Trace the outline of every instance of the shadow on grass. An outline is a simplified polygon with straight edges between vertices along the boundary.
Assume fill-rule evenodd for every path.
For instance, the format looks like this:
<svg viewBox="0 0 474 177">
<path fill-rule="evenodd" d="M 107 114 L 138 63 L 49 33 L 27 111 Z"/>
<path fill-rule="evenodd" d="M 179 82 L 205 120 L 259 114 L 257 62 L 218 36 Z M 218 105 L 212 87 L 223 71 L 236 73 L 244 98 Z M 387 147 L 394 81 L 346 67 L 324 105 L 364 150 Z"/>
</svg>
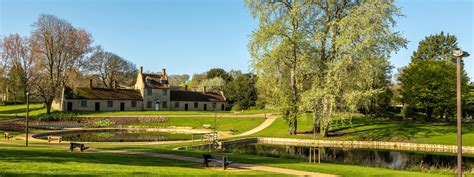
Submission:
<svg viewBox="0 0 474 177">
<path fill-rule="evenodd" d="M 24 108 L 15 109 L 0 111 L 0 114 L 19 114 L 26 113 L 26 107 Z M 30 107 L 30 112 L 33 111 L 44 109 L 43 107 L 39 107 L 33 108 Z"/>
</svg>

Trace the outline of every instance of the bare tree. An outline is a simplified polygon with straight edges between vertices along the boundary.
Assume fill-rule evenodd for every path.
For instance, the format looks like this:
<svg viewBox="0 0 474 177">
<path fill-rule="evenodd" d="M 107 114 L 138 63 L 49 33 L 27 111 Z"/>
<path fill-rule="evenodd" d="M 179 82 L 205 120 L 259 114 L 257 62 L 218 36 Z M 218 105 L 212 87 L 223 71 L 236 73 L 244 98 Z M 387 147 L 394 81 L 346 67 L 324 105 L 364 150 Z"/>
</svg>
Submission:
<svg viewBox="0 0 474 177">
<path fill-rule="evenodd" d="M 187 84 L 189 82 L 190 76 L 187 74 L 183 74 L 179 75 L 171 75 L 167 76 L 169 81 L 170 85 L 175 86 L 179 86 L 183 84 Z"/>
<path fill-rule="evenodd" d="M 93 53 L 87 63 L 87 70 L 93 74 L 97 75 L 101 81 L 102 85 L 106 88 L 114 88 L 114 82 L 117 82 L 119 84 L 128 84 L 136 77 L 137 69 L 136 65 L 129 61 L 113 53 L 105 51 L 98 45 Z"/>
<path fill-rule="evenodd" d="M 35 77 L 35 66 L 36 62 L 33 59 L 29 47 L 29 39 L 25 37 L 22 37 L 18 34 L 12 34 L 5 37 L 0 42 L 0 46 L 3 52 L 2 59 L 3 57 L 3 68 L 4 72 L 7 72 L 5 68 L 9 68 L 8 75 L 8 79 L 6 83 L 10 85 L 14 85 L 19 87 L 19 90 L 15 90 L 22 92 L 22 96 L 26 96 L 26 93 L 30 91 L 32 83 Z"/>
<path fill-rule="evenodd" d="M 67 72 L 77 71 L 86 54 L 90 52 L 91 48 L 90 45 L 92 41 L 91 35 L 83 29 L 79 29 L 72 26 L 69 22 L 52 15 L 40 15 L 38 21 L 34 23 L 34 30 L 31 37 L 31 48 L 34 59 L 38 61 L 39 67 L 37 71 L 38 75 L 38 79 L 35 83 L 39 95 L 43 98 L 48 114 L 50 113 L 53 100 L 57 97 L 68 82 L 69 78 Z"/>
</svg>

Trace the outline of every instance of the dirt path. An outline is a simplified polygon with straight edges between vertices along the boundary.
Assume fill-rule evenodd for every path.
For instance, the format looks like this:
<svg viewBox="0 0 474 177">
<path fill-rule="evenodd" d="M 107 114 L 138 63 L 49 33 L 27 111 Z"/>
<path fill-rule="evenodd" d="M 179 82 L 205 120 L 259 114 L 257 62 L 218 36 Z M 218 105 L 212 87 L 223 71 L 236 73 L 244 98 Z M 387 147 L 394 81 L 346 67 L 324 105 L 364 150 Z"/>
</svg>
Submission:
<svg viewBox="0 0 474 177">
<path fill-rule="evenodd" d="M 228 138 L 239 137 L 248 136 L 263 130 L 264 129 L 268 127 L 276 120 L 276 117 L 277 116 L 269 114 L 271 115 L 266 115 L 267 119 L 258 126 L 248 131 L 244 132 L 240 134 L 234 135 L 227 137 L 221 137 L 224 138 Z"/>
<path fill-rule="evenodd" d="M 112 118 L 123 117 L 129 118 L 136 117 L 213 117 L 215 116 L 219 118 L 244 118 L 263 117 L 267 117 L 273 114 L 270 113 L 266 114 L 222 114 L 216 113 L 218 114 L 204 114 L 184 115 L 158 115 L 160 114 L 154 115 L 106 115 L 91 115 L 93 116 L 85 115 L 80 115 L 77 117 L 89 117 L 93 118 L 108 117 Z"/>
</svg>

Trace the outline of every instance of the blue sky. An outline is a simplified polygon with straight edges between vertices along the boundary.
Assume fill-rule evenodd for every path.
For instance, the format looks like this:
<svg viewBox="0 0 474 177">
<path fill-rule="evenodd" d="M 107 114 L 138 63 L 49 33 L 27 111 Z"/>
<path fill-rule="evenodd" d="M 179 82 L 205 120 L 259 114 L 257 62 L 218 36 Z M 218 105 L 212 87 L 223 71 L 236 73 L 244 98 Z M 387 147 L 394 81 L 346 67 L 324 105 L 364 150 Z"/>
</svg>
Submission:
<svg viewBox="0 0 474 177">
<path fill-rule="evenodd" d="M 248 11 L 241 0 L 109 0 L 0 0 L 0 35 L 4 36 L 13 33 L 28 35 L 32 29 L 31 24 L 43 13 L 52 14 L 71 22 L 74 26 L 84 28 L 93 35 L 94 43 L 102 45 L 105 49 L 143 66 L 145 71 L 159 71 L 164 67 L 172 74 L 187 74 L 200 73 L 214 67 L 219 67 L 228 70 L 233 69 L 249 71 L 250 57 L 247 50 L 247 45 L 251 32 L 257 28 L 258 22 L 249 15 Z M 474 79 L 474 70 L 473 2 L 469 0 L 402 0 L 395 3 L 400 7 L 405 16 L 398 19 L 396 30 L 401 31 L 410 42 L 407 48 L 399 51 L 390 58 L 391 64 L 397 68 L 407 65 L 413 52 L 417 48 L 418 42 L 426 36 L 444 31 L 457 36 L 460 47 L 473 54 L 473 56 L 467 59 L 465 67 L 470 77 Z"/>
</svg>

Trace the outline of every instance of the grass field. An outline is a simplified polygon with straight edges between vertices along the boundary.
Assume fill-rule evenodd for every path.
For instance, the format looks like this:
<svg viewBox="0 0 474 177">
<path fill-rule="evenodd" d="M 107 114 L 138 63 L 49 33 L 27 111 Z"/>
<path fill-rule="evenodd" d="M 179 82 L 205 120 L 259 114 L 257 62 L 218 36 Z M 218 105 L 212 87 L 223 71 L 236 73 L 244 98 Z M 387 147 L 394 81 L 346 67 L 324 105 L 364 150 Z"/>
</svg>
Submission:
<svg viewBox="0 0 474 177">
<path fill-rule="evenodd" d="M 454 172 L 442 171 L 404 171 L 381 168 L 338 164 L 327 163 L 317 164 L 309 164 L 305 161 L 296 159 L 278 158 L 250 155 L 224 153 L 231 160 L 238 162 L 256 164 L 275 167 L 285 168 L 306 171 L 340 175 L 344 177 L 360 176 L 361 177 L 378 176 L 391 177 L 402 176 L 425 177 L 444 177 L 453 176 Z M 121 146 L 108 147 L 104 146 L 99 148 L 107 149 L 122 150 L 142 151 L 164 153 L 200 157 L 204 151 L 185 151 L 169 150 L 180 145 L 151 145 L 149 146 L 127 146 L 119 147 Z"/>
<path fill-rule="evenodd" d="M 23 176 L 27 175 L 38 176 L 52 175 L 59 176 L 74 176 L 79 175 L 84 176 L 138 176 L 178 175 L 181 176 L 185 175 L 216 176 L 248 176 L 252 175 L 259 176 L 284 176 L 282 175 L 256 171 L 237 171 L 227 170 L 225 171 L 213 169 L 201 169 L 202 164 L 189 162 L 151 157 L 143 158 L 145 156 L 133 155 L 128 155 L 105 153 L 84 153 L 68 152 L 64 149 L 57 149 L 41 147 L 30 147 L 8 146 L 0 145 L 0 176 Z"/>
<path fill-rule="evenodd" d="M 331 128 L 331 131 L 339 133 L 339 135 L 326 138 L 316 136 L 316 139 L 345 140 L 360 140 L 383 141 L 412 142 L 415 143 L 456 145 L 457 143 L 456 125 L 445 123 L 432 123 L 409 121 L 411 122 L 401 122 L 389 120 L 352 119 L 352 124 L 340 125 L 342 124 L 336 125 Z M 294 138 L 313 139 L 313 134 L 299 134 L 295 136 L 288 134 L 288 126 L 285 120 L 281 118 L 277 118 L 277 120 L 269 127 L 251 136 L 260 137 L 273 137 Z M 465 123 L 463 126 L 463 146 L 474 146 L 474 124 Z M 312 119 L 308 118 L 300 118 L 298 121 L 298 131 L 301 132 L 310 130 Z"/>
<path fill-rule="evenodd" d="M 8 106 L 0 106 L 0 119 L 5 118 L 24 117 L 26 116 L 26 105 L 10 105 Z M 34 117 L 46 113 L 46 110 L 42 104 L 30 104 L 30 110 L 29 115 Z"/>
</svg>

